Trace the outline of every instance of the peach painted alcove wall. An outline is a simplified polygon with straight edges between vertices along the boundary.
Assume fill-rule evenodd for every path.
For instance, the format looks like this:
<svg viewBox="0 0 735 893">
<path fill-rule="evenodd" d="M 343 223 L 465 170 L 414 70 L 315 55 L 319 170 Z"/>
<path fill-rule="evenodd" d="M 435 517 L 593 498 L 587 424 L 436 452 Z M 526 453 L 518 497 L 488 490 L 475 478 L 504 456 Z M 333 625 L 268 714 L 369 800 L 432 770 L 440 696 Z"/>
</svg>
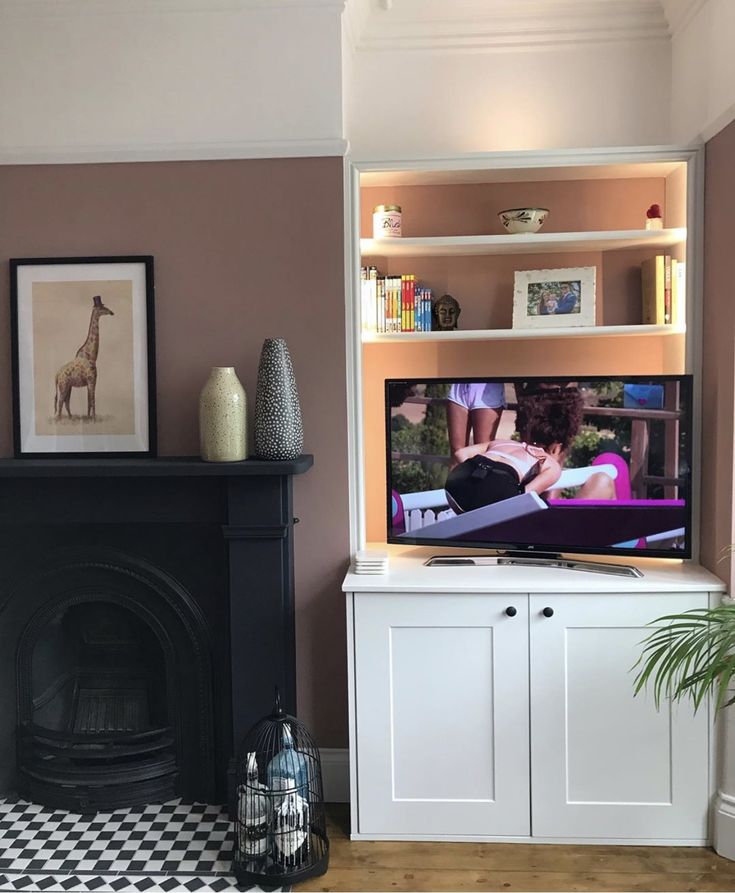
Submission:
<svg viewBox="0 0 735 893">
<path fill-rule="evenodd" d="M 471 341 L 368 343 L 363 344 L 363 371 L 366 531 L 368 541 L 383 542 L 386 536 L 386 497 L 384 379 L 417 377 L 630 374 L 680 373 L 684 371 L 684 335 L 659 336 Z M 683 165 L 666 177 L 432 185 L 368 186 L 361 189 L 361 235 L 370 238 L 372 207 L 383 202 L 402 205 L 403 236 L 501 234 L 497 211 L 510 207 L 537 206 L 551 210 L 542 232 L 572 232 L 643 229 L 646 209 L 655 202 L 662 206 L 666 227 L 686 227 L 686 177 Z M 623 325 L 641 323 L 640 263 L 656 251 L 636 248 L 623 250 L 489 256 L 369 258 L 383 274 L 413 273 L 438 296 L 449 291 L 462 305 L 459 329 L 504 329 L 512 326 L 513 287 L 515 270 L 596 266 L 596 316 L 598 325 Z M 686 255 L 683 243 L 667 250 L 682 261 Z"/>
<path fill-rule="evenodd" d="M 0 271 L 0 372 L 4 410 L 0 418 L 0 455 L 11 455 L 8 258 L 152 254 L 155 264 L 159 452 L 163 455 L 198 454 L 198 395 L 212 365 L 235 365 L 253 407 L 259 354 L 264 337 L 285 336 L 292 355 L 303 409 L 306 451 L 315 454 L 314 469 L 295 479 L 295 512 L 302 521 L 295 529 L 298 712 L 324 747 L 346 745 L 346 664 L 343 605 L 339 586 L 349 558 L 344 326 L 343 218 L 343 162 L 338 158 L 23 166 L 0 166 L 0 241 L 3 259 Z"/>
<path fill-rule="evenodd" d="M 367 540 L 375 542 L 386 541 L 386 484 L 384 378 L 441 377 L 564 375 L 575 377 L 598 374 L 656 374 L 682 371 L 684 362 L 683 336 L 641 336 L 632 339 L 618 338 L 575 338 L 495 341 L 489 342 L 402 343 L 400 356 L 395 350 L 398 345 L 381 343 L 367 344 L 363 349 L 365 457 Z"/>
</svg>

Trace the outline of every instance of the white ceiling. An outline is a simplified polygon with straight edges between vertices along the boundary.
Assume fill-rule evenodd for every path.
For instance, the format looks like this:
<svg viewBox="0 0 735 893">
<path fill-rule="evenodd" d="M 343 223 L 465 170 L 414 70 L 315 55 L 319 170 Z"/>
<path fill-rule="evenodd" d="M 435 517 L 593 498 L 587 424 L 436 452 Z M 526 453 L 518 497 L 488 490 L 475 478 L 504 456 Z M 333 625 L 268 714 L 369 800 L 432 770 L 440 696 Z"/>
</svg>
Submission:
<svg viewBox="0 0 735 893">
<path fill-rule="evenodd" d="M 347 0 L 348 33 L 357 50 L 432 49 L 463 51 L 511 50 L 524 48 L 621 42 L 667 42 L 707 0 Z"/>
</svg>

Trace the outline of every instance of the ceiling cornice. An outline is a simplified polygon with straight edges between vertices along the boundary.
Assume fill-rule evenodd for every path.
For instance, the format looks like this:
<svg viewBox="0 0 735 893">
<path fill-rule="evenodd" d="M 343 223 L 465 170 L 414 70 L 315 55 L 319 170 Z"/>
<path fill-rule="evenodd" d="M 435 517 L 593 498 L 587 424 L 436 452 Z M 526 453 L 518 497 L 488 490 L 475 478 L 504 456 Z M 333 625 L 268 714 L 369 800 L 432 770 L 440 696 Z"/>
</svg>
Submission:
<svg viewBox="0 0 735 893">
<path fill-rule="evenodd" d="M 345 38 L 350 49 L 354 50 L 359 44 L 362 35 L 366 28 L 371 9 L 371 4 L 370 0 L 346 0 L 343 17 L 343 29 Z"/>
<path fill-rule="evenodd" d="M 667 18 L 672 37 L 675 37 L 689 25 L 706 5 L 709 0 L 661 0 L 665 14 Z"/>
<path fill-rule="evenodd" d="M 394 0 L 391 10 L 386 10 L 381 0 L 374 0 L 360 36 L 355 42 L 357 50 L 372 51 L 411 50 L 473 51 L 514 50 L 586 44 L 605 44 L 623 42 L 667 42 L 670 38 L 669 25 L 660 0 L 492 0 Z"/>
</svg>

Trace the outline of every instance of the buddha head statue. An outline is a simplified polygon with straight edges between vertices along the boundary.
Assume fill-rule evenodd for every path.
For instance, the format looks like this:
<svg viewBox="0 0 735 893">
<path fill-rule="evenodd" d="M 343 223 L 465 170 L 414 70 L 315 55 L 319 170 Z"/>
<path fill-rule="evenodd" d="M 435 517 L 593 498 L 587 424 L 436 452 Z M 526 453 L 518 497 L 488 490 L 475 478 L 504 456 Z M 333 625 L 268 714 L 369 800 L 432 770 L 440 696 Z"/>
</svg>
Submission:
<svg viewBox="0 0 735 893">
<path fill-rule="evenodd" d="M 444 294 L 438 299 L 434 303 L 432 307 L 432 329 L 436 331 L 443 331 L 456 330 L 458 327 L 458 320 L 461 312 L 461 308 L 458 301 L 452 296 L 448 294 Z"/>
</svg>

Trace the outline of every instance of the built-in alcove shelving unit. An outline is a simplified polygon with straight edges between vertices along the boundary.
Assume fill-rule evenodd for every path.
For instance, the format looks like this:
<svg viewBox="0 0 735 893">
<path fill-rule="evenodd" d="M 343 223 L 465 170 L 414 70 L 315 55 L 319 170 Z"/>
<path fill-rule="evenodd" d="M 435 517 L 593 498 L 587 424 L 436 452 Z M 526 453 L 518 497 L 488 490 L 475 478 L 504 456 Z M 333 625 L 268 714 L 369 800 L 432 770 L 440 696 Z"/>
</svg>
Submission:
<svg viewBox="0 0 735 893">
<path fill-rule="evenodd" d="M 353 408 L 352 421 L 354 504 L 353 536 L 356 546 L 385 540 L 385 485 L 384 382 L 385 378 L 509 375 L 658 374 L 698 371 L 698 221 L 697 152 L 688 148 L 642 151 L 523 153 L 437 161 L 353 164 L 352 198 L 353 206 L 351 291 Z M 375 266 L 381 275 L 413 274 L 438 297 L 448 292 L 459 301 L 462 311 L 456 332 L 375 333 L 362 327 L 359 266 Z M 595 325 L 544 329 L 513 328 L 513 296 L 515 271 L 594 266 L 596 270 Z M 658 254 L 667 254 L 686 264 L 686 295 L 671 325 L 643 325 L 641 262 Z M 541 232 L 514 236 L 504 232 L 497 212 L 519 207 L 544 207 L 550 212 Z M 383 203 L 402 206 L 402 238 L 373 240 L 372 208 Z M 645 230 L 646 211 L 653 203 L 662 206 L 663 229 Z"/>
<path fill-rule="evenodd" d="M 716 770 L 708 705 L 656 709 L 650 694 L 634 697 L 631 672 L 650 624 L 665 616 L 716 605 L 724 584 L 696 564 L 700 465 L 702 167 L 697 149 L 504 154 L 466 159 L 354 165 L 348 353 L 354 547 L 386 542 L 385 379 L 562 377 L 583 384 L 587 376 L 692 374 L 694 387 L 691 445 L 693 562 L 631 557 L 641 575 L 623 580 L 612 575 L 488 562 L 426 567 L 425 560 L 439 548 L 391 544 L 388 573 L 370 576 L 350 571 L 344 581 L 347 610 L 352 805 L 352 835 L 355 839 L 695 845 L 709 844 L 708 812 Z M 596 299 L 594 324 L 542 330 L 513 328 L 515 272 L 594 266 Z M 361 295 L 360 265 L 375 266 L 382 275 L 412 274 L 437 297 L 449 292 L 461 303 L 458 331 L 377 334 L 368 289 Z M 670 324 L 644 325 L 641 264 L 661 254 L 686 264 L 684 296 Z M 501 232 L 498 211 L 526 207 L 549 208 L 549 217 L 538 235 L 511 236 Z M 398 203 L 403 209 L 403 237 L 389 241 L 370 239 L 373 206 Z M 398 456 L 438 467 L 449 462 L 446 445 L 437 449 L 439 425 L 417 451 Z M 436 398 L 416 393 L 390 422 L 405 432 Z M 499 418 L 504 437 L 515 434 L 518 391 Z M 663 229 L 650 232 L 643 227 L 651 203 L 663 209 Z M 680 437 L 672 427 L 662 437 Z"/>
</svg>

